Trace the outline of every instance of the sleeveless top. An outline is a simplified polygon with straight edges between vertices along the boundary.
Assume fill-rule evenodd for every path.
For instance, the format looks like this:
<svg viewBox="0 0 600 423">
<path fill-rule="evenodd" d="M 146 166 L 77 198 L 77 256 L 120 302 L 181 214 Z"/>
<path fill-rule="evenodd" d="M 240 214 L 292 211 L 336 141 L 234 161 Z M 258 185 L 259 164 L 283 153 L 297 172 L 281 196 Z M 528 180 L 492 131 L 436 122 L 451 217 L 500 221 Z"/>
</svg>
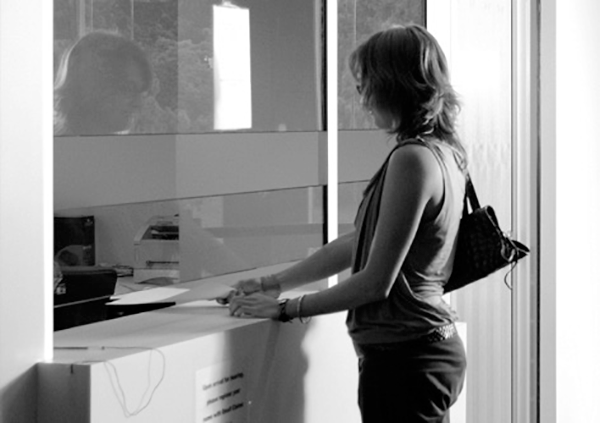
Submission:
<svg viewBox="0 0 600 423">
<path fill-rule="evenodd" d="M 435 156 L 440 166 L 443 179 L 443 190 L 442 203 L 437 215 L 427 220 L 422 219 L 408 253 L 387 299 L 358 307 L 349 311 L 346 322 L 350 336 L 356 345 L 367 344 L 381 344 L 408 341 L 430 333 L 437 327 L 446 325 L 457 320 L 456 314 L 443 300 L 434 306 L 422 299 L 443 293 L 443 287 L 449 278 L 452 270 L 459 223 L 462 215 L 465 186 L 465 178 L 455 159 L 454 152 L 450 146 L 435 140 L 412 139 L 405 141 L 394 147 L 380 169 L 373 177 L 365 190 L 355 221 L 356 232 L 353 249 L 352 264 L 352 273 L 358 272 L 366 265 L 377 222 L 381 197 L 387 168 L 390 158 L 396 149 L 408 144 L 417 144 L 428 148 Z"/>
</svg>

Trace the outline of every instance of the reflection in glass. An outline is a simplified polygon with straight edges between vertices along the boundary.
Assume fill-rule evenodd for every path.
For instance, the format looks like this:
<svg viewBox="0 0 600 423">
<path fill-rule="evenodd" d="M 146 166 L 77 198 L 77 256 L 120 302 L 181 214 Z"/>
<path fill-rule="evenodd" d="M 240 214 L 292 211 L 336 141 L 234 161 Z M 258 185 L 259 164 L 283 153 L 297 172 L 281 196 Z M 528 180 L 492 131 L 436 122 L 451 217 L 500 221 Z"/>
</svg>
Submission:
<svg viewBox="0 0 600 423">
<path fill-rule="evenodd" d="M 152 74 L 150 64 L 143 50 L 134 42 L 117 34 L 105 32 L 91 32 L 79 39 L 64 55 L 57 73 L 55 89 L 55 126 L 54 131 L 56 135 L 96 135 L 128 132 L 133 126 L 136 113 L 140 112 L 142 94 L 150 89 L 152 81 Z"/>
<path fill-rule="evenodd" d="M 366 180 L 362 182 L 340 183 L 338 187 L 338 200 L 339 226 L 338 231 L 340 235 L 351 231 L 354 229 L 354 222 L 358 208 L 363 197 L 363 193 L 368 183 Z"/>
<path fill-rule="evenodd" d="M 101 31 L 120 35 L 141 48 L 150 62 L 153 72 L 153 79 L 144 96 L 139 101 L 141 107 L 125 130 L 108 127 L 104 133 L 154 134 L 165 133 L 203 133 L 221 130 L 268 131 L 313 131 L 321 128 L 320 87 L 320 22 L 317 11 L 321 4 L 316 0 L 299 2 L 295 0 L 263 0 L 259 2 L 244 0 L 225 2 L 221 0 L 54 0 L 55 31 L 54 36 L 55 74 L 64 57 L 78 40 L 90 33 Z M 245 13 L 245 31 L 236 23 L 234 30 L 226 30 L 228 35 L 219 39 L 234 41 L 239 48 L 241 40 L 248 45 L 242 85 L 223 85 L 221 72 L 214 68 L 223 57 L 223 51 L 215 51 L 215 46 L 221 45 L 216 37 L 220 29 L 213 13 L 213 6 L 222 11 L 226 8 Z M 214 113 L 224 108 L 232 114 L 231 102 L 217 108 L 214 102 L 223 96 L 223 87 L 229 87 L 228 98 L 236 97 L 235 108 L 243 104 L 245 122 L 223 125 L 223 115 Z M 114 85 L 110 88 L 121 92 L 121 87 Z M 65 131 L 56 131 L 57 135 L 69 133 Z M 251 44 L 253 54 L 249 58 Z M 250 110 L 251 121 L 247 122 Z"/>
<path fill-rule="evenodd" d="M 247 129 L 252 127 L 250 64 L 250 33 L 249 26 L 250 22 L 248 9 L 236 7 L 230 4 L 222 6 L 213 6 L 214 36 L 214 88 L 215 92 L 214 105 L 214 130 L 223 130 Z"/>
</svg>

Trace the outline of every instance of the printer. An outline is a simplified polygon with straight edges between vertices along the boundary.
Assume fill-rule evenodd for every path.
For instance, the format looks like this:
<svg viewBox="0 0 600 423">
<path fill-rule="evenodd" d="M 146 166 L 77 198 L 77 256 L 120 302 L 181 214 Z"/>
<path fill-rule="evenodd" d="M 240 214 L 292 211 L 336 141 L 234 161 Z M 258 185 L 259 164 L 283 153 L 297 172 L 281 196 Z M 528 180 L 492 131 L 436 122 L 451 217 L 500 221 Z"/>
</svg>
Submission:
<svg viewBox="0 0 600 423">
<path fill-rule="evenodd" d="M 179 238 L 179 215 L 173 215 L 171 216 L 155 216 L 148 220 L 139 230 L 134 239 L 134 264 L 133 274 L 134 282 L 141 282 L 160 277 L 169 278 L 175 283 L 179 281 L 179 267 L 180 261 Z"/>
</svg>

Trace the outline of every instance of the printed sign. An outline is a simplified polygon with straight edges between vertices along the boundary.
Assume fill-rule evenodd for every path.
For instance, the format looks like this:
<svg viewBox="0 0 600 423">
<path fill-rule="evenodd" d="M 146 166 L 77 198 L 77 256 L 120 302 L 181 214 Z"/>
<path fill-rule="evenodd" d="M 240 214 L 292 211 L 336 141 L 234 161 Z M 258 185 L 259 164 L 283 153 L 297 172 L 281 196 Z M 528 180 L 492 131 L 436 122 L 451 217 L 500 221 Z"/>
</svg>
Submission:
<svg viewBox="0 0 600 423">
<path fill-rule="evenodd" d="M 246 423 L 247 407 L 244 377 L 245 377 L 243 370 L 239 369 L 234 369 L 231 363 L 220 363 L 220 364 L 204 368 L 196 372 L 196 393 L 197 397 L 196 408 L 196 423 Z"/>
</svg>

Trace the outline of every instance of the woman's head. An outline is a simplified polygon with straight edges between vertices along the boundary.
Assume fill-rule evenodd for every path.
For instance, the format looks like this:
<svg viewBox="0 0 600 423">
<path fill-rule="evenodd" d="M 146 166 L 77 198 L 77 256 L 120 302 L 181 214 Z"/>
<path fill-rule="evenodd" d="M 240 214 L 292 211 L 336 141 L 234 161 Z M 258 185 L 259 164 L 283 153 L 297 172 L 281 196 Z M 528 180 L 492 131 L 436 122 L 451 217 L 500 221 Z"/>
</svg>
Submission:
<svg viewBox="0 0 600 423">
<path fill-rule="evenodd" d="M 358 47 L 352 54 L 349 61 L 350 69 L 358 83 L 365 107 L 373 111 L 387 126 L 383 128 L 396 135 L 400 139 L 430 135 L 454 144 L 458 142 L 455 135 L 455 119 L 459 109 L 458 99 L 450 83 L 447 63 L 443 52 L 434 37 L 424 27 L 414 24 L 399 26 L 376 33 Z"/>
<path fill-rule="evenodd" d="M 107 134 L 121 132 L 129 129 L 134 112 L 139 108 L 142 94 L 150 89 L 152 82 L 152 72 L 150 64 L 143 50 L 132 41 L 119 35 L 105 32 L 93 32 L 82 37 L 65 55 L 58 70 L 55 87 L 55 133 L 68 134 Z"/>
</svg>

